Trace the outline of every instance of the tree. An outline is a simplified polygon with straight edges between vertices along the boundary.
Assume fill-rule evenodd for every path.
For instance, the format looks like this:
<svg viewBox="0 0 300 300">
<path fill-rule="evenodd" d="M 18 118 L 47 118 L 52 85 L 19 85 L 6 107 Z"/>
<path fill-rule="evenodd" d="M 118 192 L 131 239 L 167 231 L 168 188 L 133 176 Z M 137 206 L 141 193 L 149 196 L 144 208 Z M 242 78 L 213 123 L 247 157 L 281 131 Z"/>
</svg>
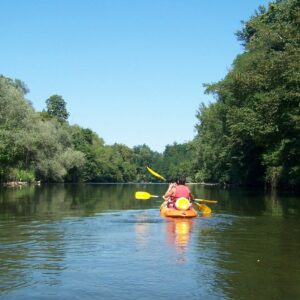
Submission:
<svg viewBox="0 0 300 300">
<path fill-rule="evenodd" d="M 30 166 L 26 164 L 27 152 L 20 144 L 26 135 L 27 137 L 28 129 L 31 127 L 35 120 L 35 114 L 33 108 L 29 102 L 24 99 L 24 90 L 19 86 L 20 82 L 16 83 L 16 81 L 1 75 L 0 78 L 0 153 L 0 181 L 9 180 L 14 168 L 25 168 Z"/>
<path fill-rule="evenodd" d="M 160 170 L 160 169 L 156 163 L 159 159 L 161 155 L 157 152 L 152 151 L 147 145 L 143 144 L 144 145 L 140 145 L 133 147 L 134 156 L 133 160 L 136 165 L 137 179 L 137 181 L 152 181 L 156 179 L 147 171 L 146 166 L 149 166 L 158 171 Z"/>
<path fill-rule="evenodd" d="M 62 97 L 58 95 L 54 95 L 52 96 L 46 100 L 47 109 L 47 113 L 52 117 L 56 118 L 57 119 L 61 122 L 67 121 L 69 114 L 67 111 L 66 107 L 66 103 Z"/>
<path fill-rule="evenodd" d="M 173 143 L 173 145 L 167 145 L 163 153 L 161 161 L 161 168 L 164 175 L 169 180 L 178 178 L 180 176 L 184 176 L 190 181 L 193 174 L 192 169 L 192 164 L 193 158 L 191 146 L 191 143 L 182 143 L 184 144 Z"/>
<path fill-rule="evenodd" d="M 243 42 L 245 52 L 239 55 L 234 61 L 231 69 L 223 80 L 206 86 L 206 93 L 213 93 L 216 97 L 216 102 L 200 110 L 198 116 L 199 122 L 197 126 L 198 134 L 195 140 L 196 149 L 198 154 L 197 173 L 201 178 L 224 180 L 233 183 L 249 184 L 266 183 L 273 186 L 296 187 L 300 185 L 300 146 L 299 142 L 300 130 L 300 34 L 300 9 L 299 0 L 284 0 L 269 4 L 268 10 L 260 8 L 259 12 L 244 23 L 244 27 L 238 34 L 239 39 Z"/>
</svg>

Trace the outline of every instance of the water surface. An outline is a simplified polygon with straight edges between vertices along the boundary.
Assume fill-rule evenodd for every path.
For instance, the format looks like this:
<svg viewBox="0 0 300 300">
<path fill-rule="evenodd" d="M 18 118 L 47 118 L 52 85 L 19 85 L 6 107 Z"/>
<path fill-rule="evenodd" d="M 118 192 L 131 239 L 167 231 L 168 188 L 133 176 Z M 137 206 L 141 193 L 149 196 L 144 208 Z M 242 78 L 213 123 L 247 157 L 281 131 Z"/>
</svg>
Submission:
<svg viewBox="0 0 300 300">
<path fill-rule="evenodd" d="M 167 185 L 53 185 L 0 190 L 0 299 L 9 299 L 182 299 L 186 297 L 190 299 L 300 299 L 300 199 L 297 195 L 269 193 L 255 190 L 230 190 L 192 185 L 191 189 L 198 198 L 218 200 L 218 204 L 210 204 L 214 214 L 209 217 L 200 217 L 190 220 L 166 219 L 159 216 L 160 200 L 155 199 L 144 201 L 134 199 L 135 191 L 140 190 L 159 195 L 164 193 Z"/>
</svg>

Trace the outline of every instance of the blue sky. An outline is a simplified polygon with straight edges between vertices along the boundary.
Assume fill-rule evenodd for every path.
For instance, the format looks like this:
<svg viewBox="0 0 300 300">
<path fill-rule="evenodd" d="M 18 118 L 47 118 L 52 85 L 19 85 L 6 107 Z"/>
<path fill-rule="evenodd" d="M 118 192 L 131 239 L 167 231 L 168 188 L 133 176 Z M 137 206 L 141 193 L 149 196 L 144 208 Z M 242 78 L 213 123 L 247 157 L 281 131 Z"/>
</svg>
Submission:
<svg viewBox="0 0 300 300">
<path fill-rule="evenodd" d="M 146 144 L 153 150 L 163 152 L 165 145 L 190 141 L 195 136 L 196 112 L 202 102 L 214 101 L 212 97 L 204 94 L 203 83 L 209 83 L 221 80 L 229 70 L 234 59 L 243 50 L 235 36 L 235 32 L 241 28 L 241 21 L 249 18 L 260 5 L 267 5 L 270 1 L 258 0 L 237 1 L 233 0 L 97 0 L 0 0 L 0 74 L 24 81 L 31 91 L 27 96 L 36 110 L 41 111 L 45 106 L 46 99 L 55 94 L 61 95 L 67 103 L 67 109 L 70 114 L 69 123 L 92 129 L 104 139 L 106 144 L 121 143 L 131 146 Z"/>
</svg>

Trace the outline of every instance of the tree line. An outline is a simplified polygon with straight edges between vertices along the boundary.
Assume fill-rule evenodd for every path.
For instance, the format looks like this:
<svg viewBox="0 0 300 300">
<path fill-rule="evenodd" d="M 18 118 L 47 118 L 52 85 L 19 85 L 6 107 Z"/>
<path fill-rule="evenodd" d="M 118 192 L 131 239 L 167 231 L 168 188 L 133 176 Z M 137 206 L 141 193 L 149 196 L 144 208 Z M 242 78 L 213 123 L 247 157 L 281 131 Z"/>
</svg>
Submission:
<svg viewBox="0 0 300 300">
<path fill-rule="evenodd" d="M 244 48 L 244 52 L 236 57 L 230 70 L 222 81 L 206 85 L 206 92 L 215 95 L 216 101 L 208 106 L 202 105 L 198 112 L 197 136 L 195 142 L 197 162 L 195 167 L 197 180 L 221 181 L 230 183 L 245 184 L 266 184 L 274 187 L 278 186 L 292 188 L 299 187 L 300 179 L 300 45 L 300 0 L 283 0 L 270 3 L 267 9 L 261 6 L 249 20 L 243 24 L 243 28 L 236 33 Z"/>
<path fill-rule="evenodd" d="M 122 182 L 146 180 L 138 170 L 138 164 L 151 163 L 156 155 L 146 145 L 140 146 L 131 149 L 125 145 L 117 144 L 111 146 L 105 145 L 103 139 L 90 129 L 83 128 L 77 125 L 69 125 L 68 120 L 69 113 L 66 108 L 66 103 L 60 95 L 54 95 L 46 100 L 46 109 L 41 112 L 37 112 L 33 109 L 32 105 L 25 97 L 28 90 L 24 83 L 19 80 L 15 80 L 1 76 L 0 81 L 0 177 L 2 182 L 15 180 L 22 181 L 29 181 L 40 180 L 49 182 L 75 182 L 86 181 L 109 182 Z"/>
<path fill-rule="evenodd" d="M 300 0 L 281 0 L 270 3 L 268 8 L 261 6 L 249 20 L 243 23 L 242 29 L 236 34 L 245 51 L 237 56 L 226 76 L 217 83 L 206 84 L 206 92 L 215 95 L 215 102 L 207 104 L 201 104 L 197 113 L 196 136 L 192 141 L 182 144 L 167 145 L 163 153 L 154 152 L 146 145 L 141 145 L 130 148 L 122 144 L 106 145 L 102 138 L 90 129 L 68 124 L 68 113 L 65 100 L 60 95 L 53 95 L 46 100 L 46 108 L 41 112 L 37 112 L 26 98 L 29 89 L 22 81 L 0 76 L 0 182 L 15 180 L 30 181 L 37 180 L 59 182 L 144 182 L 156 180 L 147 171 L 145 166 L 150 166 L 169 179 L 182 175 L 186 176 L 189 181 L 245 185 L 268 185 L 273 187 L 298 188 L 300 181 L 300 72 Z"/>
</svg>

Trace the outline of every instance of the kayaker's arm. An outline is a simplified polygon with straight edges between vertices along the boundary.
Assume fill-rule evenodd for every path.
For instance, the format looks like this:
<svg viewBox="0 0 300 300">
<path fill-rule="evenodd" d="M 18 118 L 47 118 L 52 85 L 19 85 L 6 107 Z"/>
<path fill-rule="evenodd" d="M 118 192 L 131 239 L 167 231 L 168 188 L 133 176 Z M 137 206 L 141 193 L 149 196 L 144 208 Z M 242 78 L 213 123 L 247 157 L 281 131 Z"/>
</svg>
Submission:
<svg viewBox="0 0 300 300">
<path fill-rule="evenodd" d="M 168 188 L 168 189 L 164 195 L 164 197 L 163 195 L 164 200 L 168 200 L 174 193 L 175 195 L 176 188 L 176 184 L 172 183 L 171 183 Z"/>
</svg>

